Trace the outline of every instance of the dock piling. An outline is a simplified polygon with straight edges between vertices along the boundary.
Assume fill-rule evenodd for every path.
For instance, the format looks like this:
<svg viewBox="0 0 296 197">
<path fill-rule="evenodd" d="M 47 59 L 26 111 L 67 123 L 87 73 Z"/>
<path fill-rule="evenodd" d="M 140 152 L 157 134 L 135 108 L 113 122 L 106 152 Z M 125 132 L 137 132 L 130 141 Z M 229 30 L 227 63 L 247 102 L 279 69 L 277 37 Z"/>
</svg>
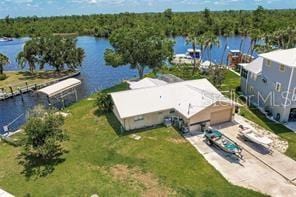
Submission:
<svg viewBox="0 0 296 197">
<path fill-rule="evenodd" d="M 10 85 L 9 87 L 12 97 L 14 94 L 13 89 Z"/>
</svg>

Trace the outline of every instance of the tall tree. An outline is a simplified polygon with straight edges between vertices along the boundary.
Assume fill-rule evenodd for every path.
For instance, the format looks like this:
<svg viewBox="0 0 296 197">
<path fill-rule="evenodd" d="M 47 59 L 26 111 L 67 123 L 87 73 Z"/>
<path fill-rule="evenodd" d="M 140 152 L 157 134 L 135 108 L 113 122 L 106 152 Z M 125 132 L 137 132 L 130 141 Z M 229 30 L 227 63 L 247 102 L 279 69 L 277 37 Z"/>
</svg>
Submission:
<svg viewBox="0 0 296 197">
<path fill-rule="evenodd" d="M 47 37 L 42 41 L 47 47 L 43 50 L 41 50 L 42 54 L 41 55 L 40 53 L 42 62 L 54 67 L 57 72 L 64 70 L 66 65 L 69 69 L 74 69 L 79 66 L 80 66 L 84 57 L 84 53 L 83 49 L 79 48 L 76 47 L 76 40 L 72 38 L 66 38 L 58 36 L 49 36 L 51 37 Z"/>
<path fill-rule="evenodd" d="M 213 20 L 212 19 L 210 10 L 207 8 L 205 8 L 203 12 L 203 15 L 205 20 L 207 24 L 208 25 L 212 25 L 213 24 Z"/>
<path fill-rule="evenodd" d="M 5 22 L 8 26 L 10 23 L 10 16 L 8 14 L 5 18 Z"/>
<path fill-rule="evenodd" d="M 8 64 L 9 64 L 9 58 L 5 55 L 1 53 L 0 54 L 0 75 L 3 75 L 4 66 Z"/>
<path fill-rule="evenodd" d="M 223 50 L 221 57 L 220 64 L 221 66 L 223 63 L 224 57 L 227 49 L 229 48 L 228 43 L 228 38 L 231 34 L 229 31 L 225 31 L 223 35 L 225 40 L 225 42 Z"/>
<path fill-rule="evenodd" d="M 83 49 L 76 46 L 76 39 L 67 37 L 67 38 L 62 37 L 58 36 L 52 36 L 48 37 L 42 37 L 34 38 L 26 43 L 24 47 L 23 51 L 18 54 L 17 60 L 22 69 L 28 64 L 31 72 L 32 72 L 36 69 L 36 65 L 39 65 L 39 69 L 43 69 L 45 64 L 47 64 L 53 67 L 58 71 L 63 70 L 65 66 L 72 70 L 76 68 L 81 65 L 84 58 L 85 54 Z"/>
<path fill-rule="evenodd" d="M 211 63 L 212 61 L 212 48 L 215 46 L 219 46 L 220 44 L 220 42 L 217 36 L 211 32 L 206 32 L 204 36 L 205 36 L 205 50 L 206 48 L 208 53 L 208 57 L 210 61 Z"/>
<path fill-rule="evenodd" d="M 258 7 L 253 13 L 252 19 L 253 21 L 253 28 L 257 29 L 262 28 L 263 23 L 264 25 L 265 19 L 265 13 L 266 13 L 264 8 L 262 6 L 258 6 Z"/>
<path fill-rule="evenodd" d="M 172 9 L 166 9 L 163 13 L 165 18 L 168 20 L 171 20 L 173 16 L 173 14 Z"/>
<path fill-rule="evenodd" d="M 252 29 L 250 32 L 250 38 L 251 38 L 250 42 L 250 46 L 248 52 L 251 56 L 253 55 L 255 47 L 257 42 L 260 38 L 261 33 L 260 32 L 258 29 Z"/>
<path fill-rule="evenodd" d="M 173 52 L 173 41 L 169 39 L 165 36 L 163 32 L 159 32 L 156 28 L 144 26 L 138 26 L 133 28 L 121 28 L 113 32 L 110 37 L 110 42 L 113 48 L 114 49 L 107 49 L 105 52 L 105 60 L 107 64 L 116 67 L 124 65 L 130 64 L 132 69 L 137 69 L 139 78 L 143 78 L 144 73 L 144 69 L 147 67 L 154 70 L 162 66 L 168 59 L 172 58 Z"/>
<path fill-rule="evenodd" d="M 197 45 L 197 40 L 200 39 L 193 34 L 190 34 L 186 39 L 187 44 L 191 43 L 192 47 L 192 48 L 194 52 L 195 53 Z M 197 68 L 197 62 L 195 56 L 193 59 L 193 67 L 192 74 L 193 76 Z"/>
<path fill-rule="evenodd" d="M 16 59 L 19 65 L 22 69 L 26 67 L 28 64 L 29 68 L 29 70 L 32 74 L 36 68 L 36 63 L 37 65 L 38 61 L 39 45 L 37 44 L 36 39 L 32 39 L 32 40 L 27 41 L 22 51 L 18 54 Z"/>
</svg>

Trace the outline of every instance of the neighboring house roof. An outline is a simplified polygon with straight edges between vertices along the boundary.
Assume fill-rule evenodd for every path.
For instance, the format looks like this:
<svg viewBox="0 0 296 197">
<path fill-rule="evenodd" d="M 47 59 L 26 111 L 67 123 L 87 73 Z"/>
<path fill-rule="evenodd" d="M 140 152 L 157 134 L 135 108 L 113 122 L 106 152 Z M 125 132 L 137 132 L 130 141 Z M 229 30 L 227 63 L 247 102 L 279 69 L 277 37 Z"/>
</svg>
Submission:
<svg viewBox="0 0 296 197">
<path fill-rule="evenodd" d="M 180 82 L 184 81 L 184 80 L 174 75 L 170 74 L 162 74 L 158 76 L 158 80 L 159 79 L 168 83 L 173 83 Z"/>
<path fill-rule="evenodd" d="M 65 80 L 64 80 L 55 84 L 48 86 L 37 91 L 38 92 L 46 94 L 48 97 L 52 97 L 63 92 L 76 87 L 80 85 L 81 83 L 81 81 L 75 78 L 70 78 Z"/>
<path fill-rule="evenodd" d="M 228 103 L 232 103 L 232 101 L 223 96 L 207 79 L 200 79 L 198 80 L 194 80 L 175 83 L 155 87 L 124 91 L 120 92 L 111 93 L 112 98 L 115 105 L 118 111 L 120 118 L 124 119 L 125 118 L 132 117 L 144 114 L 172 109 L 176 110 L 184 116 L 184 117 L 189 118 L 199 112 L 220 100 Z"/>
<path fill-rule="evenodd" d="M 132 89 L 138 89 L 142 88 L 153 87 L 158 86 L 165 85 L 168 83 L 166 82 L 158 79 L 148 78 L 148 77 L 141 80 L 133 82 L 134 81 L 127 81 L 128 85 L 129 83 L 129 88 Z"/>
<path fill-rule="evenodd" d="M 244 68 L 250 63 L 239 63 L 238 65 Z"/>
<path fill-rule="evenodd" d="M 257 58 L 250 63 L 244 66 L 244 70 L 245 69 L 253 73 L 257 74 L 261 73 L 263 64 L 263 60 L 265 60 L 261 57 L 259 57 Z"/>
<path fill-rule="evenodd" d="M 296 67 L 296 48 L 292 48 L 292 49 L 281 50 L 277 50 L 267 53 L 262 54 L 258 55 L 262 57 L 278 63 L 283 64 L 287 66 Z"/>
</svg>

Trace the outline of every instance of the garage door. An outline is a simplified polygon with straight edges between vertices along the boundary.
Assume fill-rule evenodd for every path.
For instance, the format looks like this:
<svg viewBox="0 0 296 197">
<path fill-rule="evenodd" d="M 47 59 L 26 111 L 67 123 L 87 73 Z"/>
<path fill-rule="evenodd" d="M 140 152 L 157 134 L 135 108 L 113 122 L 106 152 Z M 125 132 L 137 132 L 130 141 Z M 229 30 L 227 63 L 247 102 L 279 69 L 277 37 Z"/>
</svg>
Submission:
<svg viewBox="0 0 296 197">
<path fill-rule="evenodd" d="M 189 127 L 190 132 L 199 131 L 201 130 L 201 128 L 200 124 L 196 125 L 193 125 Z"/>
<path fill-rule="evenodd" d="M 230 121 L 232 117 L 232 108 L 228 108 L 230 109 L 225 109 L 217 111 L 211 113 L 211 119 L 210 124 L 213 125 L 214 125 Z"/>
</svg>

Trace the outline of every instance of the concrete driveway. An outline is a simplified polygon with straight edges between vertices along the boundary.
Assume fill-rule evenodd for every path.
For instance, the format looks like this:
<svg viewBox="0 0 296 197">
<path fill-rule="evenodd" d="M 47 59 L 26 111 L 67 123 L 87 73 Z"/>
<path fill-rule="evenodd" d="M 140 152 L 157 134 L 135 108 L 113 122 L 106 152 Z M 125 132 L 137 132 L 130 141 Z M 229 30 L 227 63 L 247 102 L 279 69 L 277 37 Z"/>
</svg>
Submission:
<svg viewBox="0 0 296 197">
<path fill-rule="evenodd" d="M 265 152 L 261 152 L 256 149 L 252 150 L 254 147 L 247 145 L 244 141 L 240 141 L 237 137 L 238 127 L 239 123 L 233 123 L 229 124 L 219 125 L 218 127 L 222 132 L 242 146 L 244 159 L 240 160 L 226 153 L 214 146 L 208 146 L 205 142 L 202 134 L 190 136 L 192 135 L 184 136 L 204 157 L 215 168 L 229 181 L 233 184 L 251 189 L 273 196 L 296 196 L 296 187 L 293 183 L 293 178 L 296 171 L 296 163 L 295 161 L 276 151 L 271 156 L 265 149 Z M 284 163 L 288 161 L 288 164 Z"/>
<path fill-rule="evenodd" d="M 221 125 L 216 129 L 218 129 L 231 139 L 237 143 L 246 151 L 252 155 L 263 163 L 268 167 L 272 169 L 279 174 L 289 181 L 296 185 L 296 161 L 281 153 L 276 150 L 273 149 L 273 151 L 271 155 L 268 149 L 262 146 L 246 140 L 238 135 L 238 129 L 239 123 L 228 123 L 226 124 Z"/>
</svg>

